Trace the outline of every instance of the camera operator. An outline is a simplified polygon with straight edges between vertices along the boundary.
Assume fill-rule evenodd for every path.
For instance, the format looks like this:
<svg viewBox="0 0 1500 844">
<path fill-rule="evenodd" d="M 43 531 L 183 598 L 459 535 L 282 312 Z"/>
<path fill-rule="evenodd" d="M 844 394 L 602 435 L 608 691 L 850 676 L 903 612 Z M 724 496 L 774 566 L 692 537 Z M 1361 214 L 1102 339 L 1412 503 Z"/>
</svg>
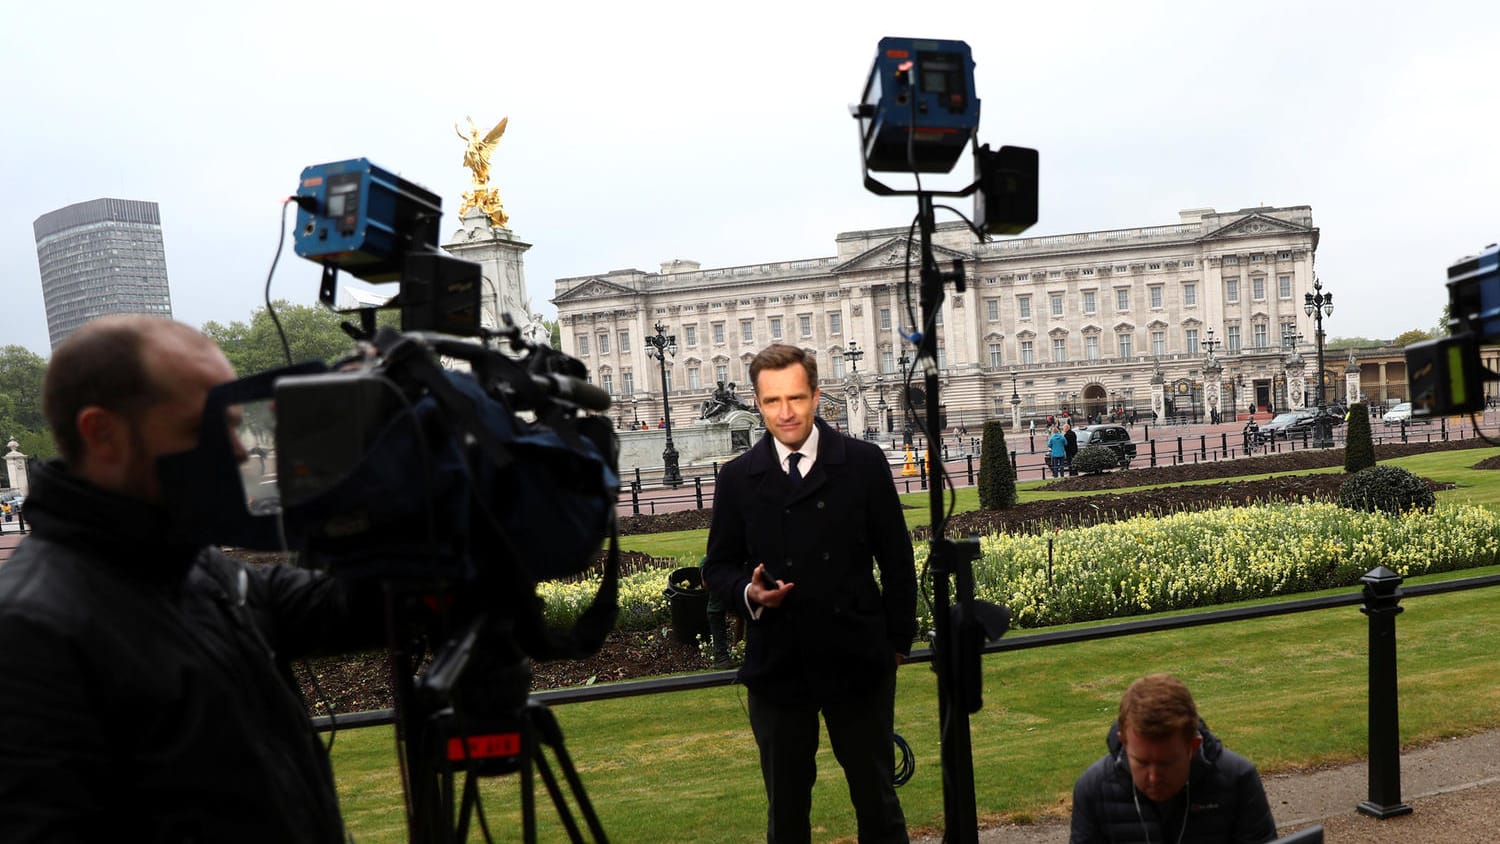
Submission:
<svg viewBox="0 0 1500 844">
<path fill-rule="evenodd" d="M 34 467 L 26 511 L 35 531 L 0 570 L 0 841 L 89 840 L 338 842 L 345 839 L 327 755 L 311 726 L 286 661 L 303 655 L 376 643 L 384 630 L 377 601 L 355 601 L 334 579 L 290 566 L 246 566 L 215 549 L 174 541 L 155 459 L 196 446 L 207 391 L 236 377 L 224 354 L 207 337 L 179 322 L 143 316 L 117 316 L 88 323 L 55 351 L 46 374 L 42 403 L 62 459 Z M 226 431 L 241 462 L 247 457 L 234 435 Z"/>
</svg>

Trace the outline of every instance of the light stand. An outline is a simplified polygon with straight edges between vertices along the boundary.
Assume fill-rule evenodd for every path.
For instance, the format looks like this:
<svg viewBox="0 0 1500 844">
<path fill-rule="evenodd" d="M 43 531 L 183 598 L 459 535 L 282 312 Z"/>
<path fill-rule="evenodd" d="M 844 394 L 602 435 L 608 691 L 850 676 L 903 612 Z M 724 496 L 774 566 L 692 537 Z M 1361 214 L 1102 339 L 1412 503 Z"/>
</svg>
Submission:
<svg viewBox="0 0 1500 844">
<path fill-rule="evenodd" d="M 669 385 L 666 363 L 667 354 L 675 357 L 677 349 L 675 335 L 665 334 L 665 327 L 659 320 L 655 325 L 656 334 L 645 338 L 648 356 L 653 356 L 659 361 L 661 369 L 663 408 L 663 416 L 666 440 L 663 456 L 664 467 L 663 484 L 674 487 L 681 485 L 682 480 L 679 468 L 679 456 L 672 439 L 672 426 L 670 414 Z"/>
<path fill-rule="evenodd" d="M 1332 293 L 1323 293 L 1321 281 L 1315 275 L 1314 292 L 1305 293 L 1304 313 L 1315 318 L 1315 336 L 1317 347 L 1318 385 L 1318 412 L 1316 420 L 1316 435 L 1313 446 L 1319 448 L 1330 448 L 1334 445 L 1326 409 L 1326 375 L 1324 359 L 1325 336 L 1323 326 L 1324 315 L 1331 317 L 1333 310 Z"/>
<path fill-rule="evenodd" d="M 928 565 L 932 580 L 932 665 L 938 679 L 945 829 L 944 842 L 978 844 L 971 738 L 968 716 L 982 706 L 981 656 L 985 641 L 998 639 L 1009 625 L 1010 613 L 1004 608 L 975 599 L 972 562 L 980 557 L 978 538 L 955 541 L 946 537 L 940 436 L 941 405 L 936 326 L 947 280 L 952 280 L 958 293 L 966 292 L 962 261 L 953 260 L 951 273 L 940 270 L 933 250 L 934 196 L 975 196 L 975 222 L 969 224 L 976 234 L 1018 234 L 1036 222 L 1038 158 L 1035 150 L 1008 146 L 995 151 L 976 142 L 979 113 L 970 51 L 964 42 L 882 38 L 862 102 L 850 109 L 860 126 L 861 161 L 865 187 L 874 194 L 915 196 L 919 205 L 915 223 L 920 231 L 920 323 L 907 338 L 918 347 L 914 368 L 922 369 L 926 388 L 925 430 L 931 478 L 929 488 L 931 539 Z M 976 180 L 962 191 L 928 191 L 921 189 L 921 172 L 949 173 L 965 146 L 972 146 Z M 873 178 L 871 170 L 907 173 L 917 177 L 916 190 L 896 191 Z M 950 604 L 950 577 L 957 599 Z"/>
</svg>

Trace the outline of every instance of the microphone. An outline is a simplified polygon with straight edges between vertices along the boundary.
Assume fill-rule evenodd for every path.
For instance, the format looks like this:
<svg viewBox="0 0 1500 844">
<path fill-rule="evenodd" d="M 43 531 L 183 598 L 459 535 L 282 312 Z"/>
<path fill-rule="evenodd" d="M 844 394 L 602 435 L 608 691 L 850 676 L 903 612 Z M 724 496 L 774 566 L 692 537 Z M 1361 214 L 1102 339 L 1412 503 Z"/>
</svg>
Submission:
<svg viewBox="0 0 1500 844">
<path fill-rule="evenodd" d="M 602 389 L 580 378 L 553 373 L 546 374 L 531 374 L 532 382 L 554 396 L 586 410 L 602 412 L 607 410 L 611 405 L 610 395 Z"/>
</svg>

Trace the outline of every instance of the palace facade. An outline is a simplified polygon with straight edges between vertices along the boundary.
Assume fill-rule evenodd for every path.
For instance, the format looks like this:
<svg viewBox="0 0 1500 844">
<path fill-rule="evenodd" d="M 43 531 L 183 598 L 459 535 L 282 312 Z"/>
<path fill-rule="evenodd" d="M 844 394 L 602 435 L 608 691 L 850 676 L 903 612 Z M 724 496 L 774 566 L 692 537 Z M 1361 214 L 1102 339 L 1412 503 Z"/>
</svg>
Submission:
<svg viewBox="0 0 1500 844">
<path fill-rule="evenodd" d="M 936 258 L 945 269 L 961 259 L 967 282 L 961 293 L 949 282 L 938 320 L 938 366 L 947 424 L 974 427 L 988 417 L 1036 419 L 1070 408 L 1093 415 L 1122 405 L 1127 413 L 1198 413 L 1293 408 L 1316 402 L 1316 350 L 1312 317 L 1304 313 L 1304 295 L 1312 290 L 1318 234 L 1309 206 L 1184 210 L 1175 224 L 980 242 L 963 223 L 941 223 L 932 236 Z M 747 366 L 756 352 L 774 341 L 801 345 L 818 359 L 827 415 L 839 418 L 843 387 L 856 368 L 882 431 L 901 428 L 898 394 L 914 348 L 902 339 L 918 319 L 918 248 L 905 227 L 840 233 L 833 256 L 706 269 L 691 259 L 664 262 L 657 273 L 630 269 L 555 280 L 555 298 L 563 350 L 588 364 L 592 381 L 615 397 L 614 413 L 622 422 L 645 421 L 654 428 L 662 413 L 662 367 L 645 342 L 660 326 L 676 339 L 676 353 L 665 358 L 674 423 L 686 422 L 721 381 L 738 383 L 740 396 L 749 397 Z M 1343 395 L 1347 360 L 1334 353 L 1325 360 L 1329 399 Z"/>
</svg>

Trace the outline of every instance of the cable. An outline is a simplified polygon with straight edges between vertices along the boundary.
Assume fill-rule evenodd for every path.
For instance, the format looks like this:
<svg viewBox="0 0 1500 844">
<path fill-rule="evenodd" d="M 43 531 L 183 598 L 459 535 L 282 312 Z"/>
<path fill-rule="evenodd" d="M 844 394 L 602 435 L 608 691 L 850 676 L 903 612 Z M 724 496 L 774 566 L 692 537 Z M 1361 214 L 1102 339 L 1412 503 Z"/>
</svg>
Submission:
<svg viewBox="0 0 1500 844">
<path fill-rule="evenodd" d="M 299 204 L 299 197 L 293 196 L 283 201 L 281 228 L 273 260 L 265 282 L 264 295 L 267 310 L 275 326 L 281 342 L 286 363 L 290 366 L 292 362 L 288 341 L 282 325 L 274 309 L 270 295 L 271 285 L 280 256 L 284 247 L 286 232 L 287 211 L 292 204 Z"/>
<path fill-rule="evenodd" d="M 893 781 L 895 787 L 899 788 L 908 782 L 915 773 L 916 761 L 911 747 L 899 733 L 893 733 L 893 739 L 896 751 L 900 754 L 900 761 L 895 767 Z"/>
</svg>

